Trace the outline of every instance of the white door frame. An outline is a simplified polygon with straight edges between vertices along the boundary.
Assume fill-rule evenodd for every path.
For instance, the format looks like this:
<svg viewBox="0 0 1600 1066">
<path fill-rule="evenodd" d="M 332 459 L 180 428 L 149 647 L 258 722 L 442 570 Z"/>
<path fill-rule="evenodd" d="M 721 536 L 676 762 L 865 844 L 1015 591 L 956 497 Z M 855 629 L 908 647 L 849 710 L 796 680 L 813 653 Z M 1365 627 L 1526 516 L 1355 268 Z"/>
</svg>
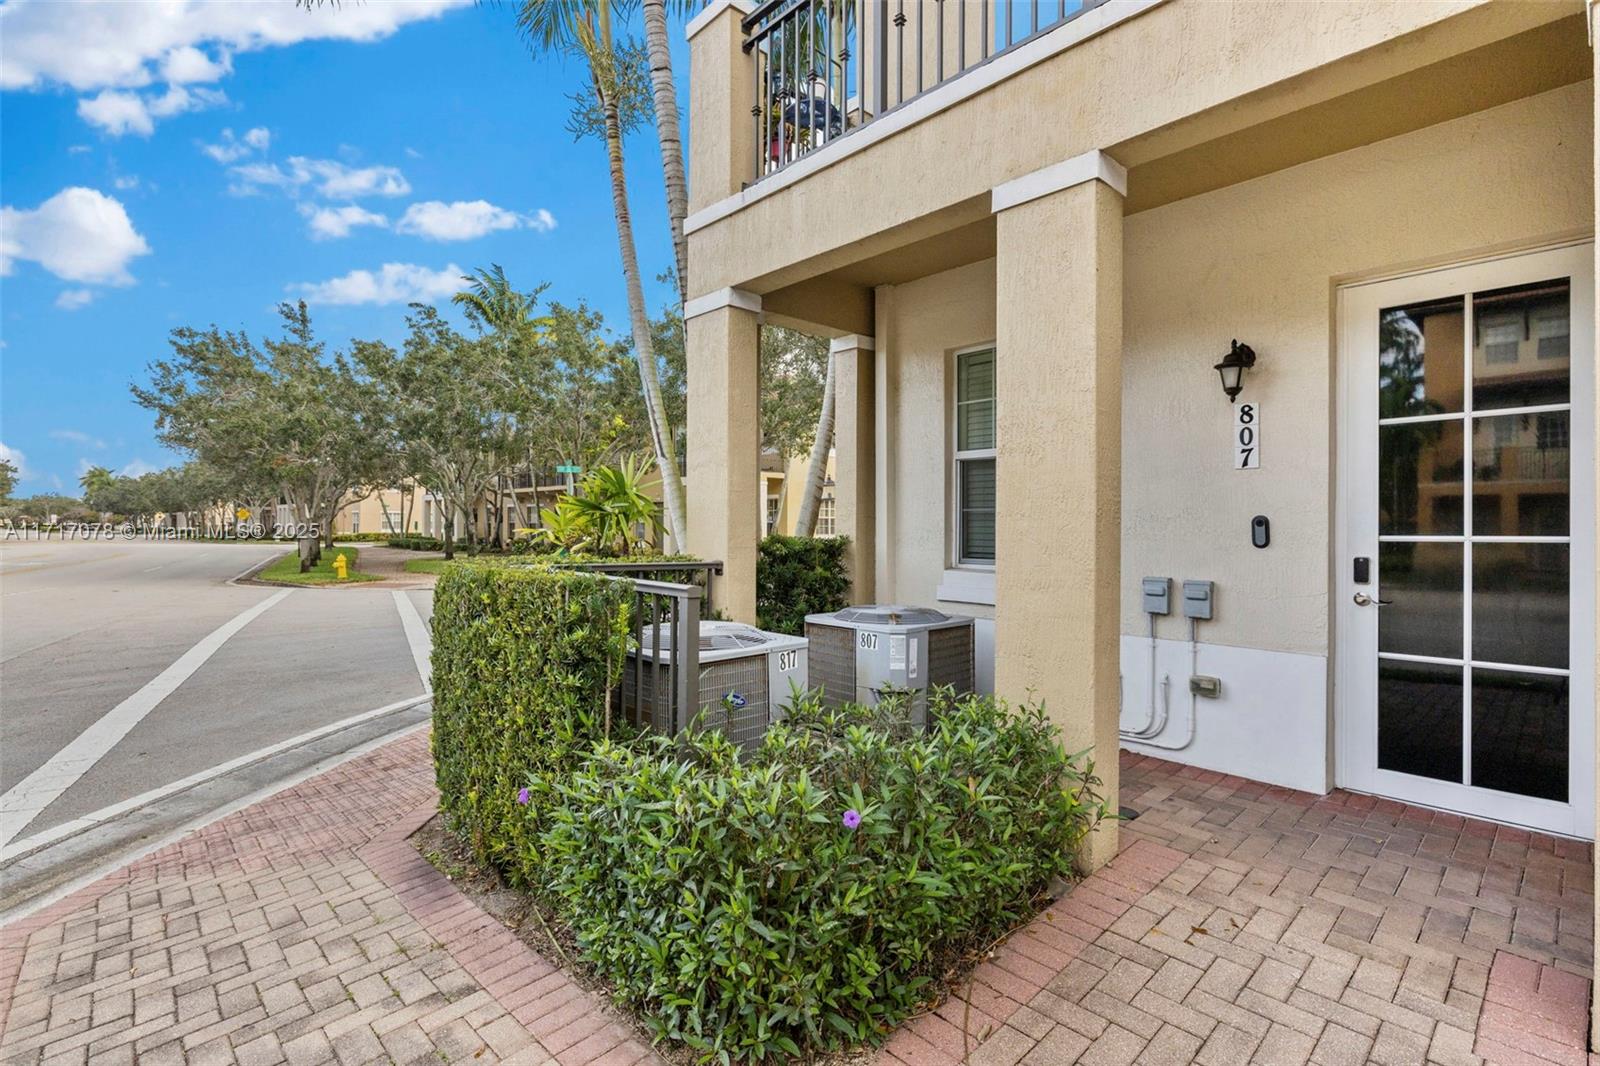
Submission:
<svg viewBox="0 0 1600 1066">
<path fill-rule="evenodd" d="M 1478 817 L 1589 839 L 1595 837 L 1595 616 L 1595 319 L 1594 242 L 1587 241 L 1341 287 L 1338 292 L 1337 371 L 1339 392 L 1332 594 L 1335 631 L 1334 707 L 1335 781 L 1339 786 Z M 1379 599 L 1377 515 L 1374 502 L 1377 474 L 1377 327 L 1379 310 L 1456 294 L 1488 290 L 1561 276 L 1570 277 L 1570 514 L 1569 795 L 1566 803 L 1499 792 L 1377 768 L 1377 610 L 1353 602 L 1356 591 Z M 1359 555 L 1373 559 L 1375 581 L 1359 587 L 1353 582 L 1352 560 Z M 1469 421 L 1465 448 L 1472 448 Z M 1471 595 L 1465 601 L 1470 625 Z"/>
</svg>

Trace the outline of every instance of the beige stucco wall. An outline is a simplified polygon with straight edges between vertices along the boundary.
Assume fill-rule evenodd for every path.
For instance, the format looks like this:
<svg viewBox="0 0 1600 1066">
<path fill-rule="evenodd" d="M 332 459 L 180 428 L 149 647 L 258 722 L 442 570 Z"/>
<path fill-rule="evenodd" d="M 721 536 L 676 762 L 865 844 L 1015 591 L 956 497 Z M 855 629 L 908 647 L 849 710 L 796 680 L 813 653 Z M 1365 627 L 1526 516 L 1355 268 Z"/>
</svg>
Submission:
<svg viewBox="0 0 1600 1066">
<path fill-rule="evenodd" d="M 944 488 L 950 461 L 949 386 L 953 351 L 995 341 L 995 261 L 991 259 L 897 286 L 878 327 L 880 357 L 887 360 L 886 372 L 897 379 L 897 408 L 889 413 L 893 439 L 889 499 L 878 504 L 890 508 L 889 523 L 895 535 L 887 547 L 894 586 L 878 589 L 878 599 L 920 604 L 937 603 L 937 588 L 946 565 L 949 512 Z M 944 603 L 944 609 L 988 618 L 994 614 L 991 606 Z"/>
<path fill-rule="evenodd" d="M 1323 656 L 1328 655 L 1333 433 L 1333 312 L 1337 282 L 1589 231 L 1592 227 L 1592 83 L 1586 82 L 1126 218 L 1124 304 L 1122 629 L 1131 635 L 1146 633 L 1135 582 L 1146 573 L 1217 581 L 1217 620 L 1203 628 L 1208 643 Z M 896 380 L 887 506 L 894 535 L 888 554 L 893 583 L 876 598 L 933 604 L 946 561 L 945 490 L 948 455 L 948 361 L 951 350 L 994 339 L 994 261 L 989 260 L 894 287 L 880 319 L 879 345 Z M 1234 472 L 1230 448 L 1233 415 L 1211 368 L 1234 336 L 1253 345 L 1261 358 L 1243 394 L 1262 405 L 1262 468 Z M 1257 513 L 1272 518 L 1272 547 L 1263 551 L 1250 546 L 1248 520 Z M 945 603 L 944 608 L 988 617 L 989 607 Z M 1164 621 L 1161 636 L 1183 639 L 1182 622 Z"/>
<path fill-rule="evenodd" d="M 838 154 L 799 183 L 764 196 L 691 234 L 690 293 L 749 284 L 811 258 L 824 266 L 858 257 L 863 242 L 897 224 L 909 224 L 986 196 L 993 186 L 1083 152 L 1117 146 L 1129 164 L 1170 152 L 1355 91 L 1582 10 L 1574 0 L 1546 3 L 1444 0 L 1400 4 L 1390 0 L 1318 0 L 1299 3 L 1168 0 L 854 155 Z M 700 142 L 739 134 L 749 124 L 748 107 L 731 118 L 724 99 L 707 96 L 693 106 L 697 209 L 716 197 L 704 194 L 706 183 L 728 184 L 724 159 Z M 709 57 L 695 66 L 690 84 L 722 85 Z M 1371 114 L 1378 125 L 1406 100 Z M 939 180 L 923 180 L 933 159 Z"/>
<path fill-rule="evenodd" d="M 1207 640 L 1241 646 L 1325 654 L 1329 645 L 1330 504 L 1334 430 L 1332 313 L 1336 279 L 1376 275 L 1426 261 L 1450 261 L 1592 229 L 1592 83 L 1583 83 L 1130 217 L 1126 220 L 1124 450 L 1124 628 L 1131 633 L 1142 619 L 1132 578 L 1147 573 L 1218 580 L 1218 620 L 1207 628 Z M 1225 353 L 1233 336 L 1254 346 L 1260 359 L 1242 396 L 1262 403 L 1262 468 L 1254 471 L 1232 470 L 1232 414 L 1210 365 Z M 1272 519 L 1272 546 L 1262 551 L 1250 546 L 1249 521 L 1258 512 Z"/>
</svg>

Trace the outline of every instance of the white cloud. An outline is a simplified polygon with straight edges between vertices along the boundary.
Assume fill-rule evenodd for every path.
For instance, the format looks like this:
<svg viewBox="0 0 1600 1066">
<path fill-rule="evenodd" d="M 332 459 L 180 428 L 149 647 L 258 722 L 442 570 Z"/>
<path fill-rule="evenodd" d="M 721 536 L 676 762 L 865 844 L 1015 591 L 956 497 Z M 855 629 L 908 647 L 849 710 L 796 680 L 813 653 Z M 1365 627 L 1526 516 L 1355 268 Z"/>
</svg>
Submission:
<svg viewBox="0 0 1600 1066">
<path fill-rule="evenodd" d="M 353 228 L 360 226 L 387 226 L 388 220 L 384 215 L 368 211 L 356 205 L 346 205 L 338 207 L 315 207 L 309 204 L 302 204 L 299 209 L 301 214 L 308 219 L 310 235 L 317 240 L 336 239 L 348 236 Z"/>
<path fill-rule="evenodd" d="M 119 190 L 130 190 L 136 188 L 140 185 L 140 179 L 135 175 L 124 175 L 113 178 L 113 186 Z"/>
<path fill-rule="evenodd" d="M 69 186 L 34 209 L 0 208 L 0 275 L 11 273 L 15 259 L 35 261 L 61 279 L 74 282 L 122 285 L 134 283 L 126 267 L 132 259 L 151 251 L 144 238 L 135 230 L 121 202 L 96 190 Z"/>
<path fill-rule="evenodd" d="M 147 137 L 153 132 L 156 119 L 217 106 L 227 102 L 227 96 L 220 90 L 188 87 L 173 84 L 160 94 L 142 94 L 113 90 L 102 91 L 97 96 L 80 98 L 77 107 L 78 115 L 86 122 L 101 129 L 110 136 L 121 136 L 132 133 Z"/>
<path fill-rule="evenodd" d="M 16 468 L 19 479 L 32 477 L 34 473 L 28 465 L 24 454 L 18 450 L 0 442 L 0 460 L 8 461 Z"/>
<path fill-rule="evenodd" d="M 203 83 L 215 82 L 231 72 L 231 56 L 226 50 L 220 51 L 215 60 L 193 45 L 183 45 L 168 52 L 161 61 L 161 78 L 170 84 Z"/>
<path fill-rule="evenodd" d="M 266 127 L 255 127 L 250 129 L 241 137 L 236 137 L 231 128 L 223 128 L 219 144 L 201 144 L 202 152 L 217 162 L 223 164 L 231 164 L 259 150 L 264 150 L 270 144 L 271 134 Z"/>
<path fill-rule="evenodd" d="M 256 192 L 262 187 L 278 188 L 290 195 L 297 195 L 303 188 L 312 187 L 322 196 L 329 199 L 349 200 L 367 196 L 402 197 L 412 190 L 400 169 L 390 166 L 351 167 L 337 161 L 294 156 L 289 158 L 286 167 L 275 163 L 260 162 L 233 167 L 231 171 L 235 178 L 233 191 L 244 196 Z"/>
<path fill-rule="evenodd" d="M 74 311 L 85 307 L 95 298 L 96 294 L 92 289 L 68 289 L 61 292 L 53 303 L 56 308 L 69 311 Z"/>
<path fill-rule="evenodd" d="M 288 2 L 253 3 L 188 0 L 131 3 L 120 0 L 83 0 L 71 4 L 50 0 L 9 0 L 4 9 L 5 50 L 0 56 L 0 89 L 21 89 L 63 84 L 79 91 L 145 87 L 159 80 L 175 83 L 215 80 L 228 71 L 232 54 L 316 40 L 373 41 L 387 37 L 407 23 L 434 18 L 471 0 L 388 0 L 382 3 L 347 3 L 306 10 Z"/>
<path fill-rule="evenodd" d="M 366 270 L 354 270 L 344 276 L 321 282 L 291 285 L 289 289 L 302 295 L 309 303 L 340 305 L 381 305 L 416 302 L 431 303 L 444 300 L 467 287 L 461 268 L 453 263 L 438 272 L 415 264 L 386 263 L 376 273 Z"/>
<path fill-rule="evenodd" d="M 53 439 L 65 441 L 98 450 L 102 450 L 107 446 L 105 441 L 84 432 L 70 429 L 59 429 L 50 431 L 48 435 Z"/>
<path fill-rule="evenodd" d="M 494 231 L 526 227 L 545 232 L 555 227 L 555 219 L 549 212 L 542 209 L 533 215 L 524 216 L 481 200 L 455 202 L 429 201 L 412 204 L 396 225 L 397 232 L 414 235 L 437 241 L 454 241 L 476 239 Z"/>
<path fill-rule="evenodd" d="M 115 472 L 118 476 L 136 478 L 160 469 L 139 458 L 134 458 L 121 466 Z"/>
</svg>

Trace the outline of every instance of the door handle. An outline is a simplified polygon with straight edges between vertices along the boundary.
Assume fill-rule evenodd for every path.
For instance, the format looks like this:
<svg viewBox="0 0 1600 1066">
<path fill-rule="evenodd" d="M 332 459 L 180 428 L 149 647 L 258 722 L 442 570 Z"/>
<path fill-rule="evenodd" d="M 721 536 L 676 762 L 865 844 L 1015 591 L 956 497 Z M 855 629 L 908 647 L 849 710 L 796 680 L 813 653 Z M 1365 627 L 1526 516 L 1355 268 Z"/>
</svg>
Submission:
<svg viewBox="0 0 1600 1066">
<path fill-rule="evenodd" d="M 1379 599 L 1375 599 L 1362 592 L 1357 591 L 1353 597 L 1353 602 L 1359 606 L 1373 606 L 1380 607 L 1389 605 L 1394 601 Z"/>
</svg>

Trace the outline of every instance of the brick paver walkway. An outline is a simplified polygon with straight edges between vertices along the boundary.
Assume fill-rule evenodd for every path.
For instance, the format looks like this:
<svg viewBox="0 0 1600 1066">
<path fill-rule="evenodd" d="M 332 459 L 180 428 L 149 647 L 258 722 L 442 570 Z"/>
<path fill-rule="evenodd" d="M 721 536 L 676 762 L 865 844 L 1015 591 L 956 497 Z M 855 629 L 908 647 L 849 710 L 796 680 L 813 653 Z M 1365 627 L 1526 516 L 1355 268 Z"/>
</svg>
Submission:
<svg viewBox="0 0 1600 1066">
<path fill-rule="evenodd" d="M 997 950 L 962 997 L 903 1027 L 878 1056 L 880 1063 L 991 1066 L 1126 1063 L 1583 1063 L 1592 950 L 1592 858 L 1589 846 L 1340 793 L 1322 799 L 1143 758 L 1124 758 L 1123 801 L 1144 813 L 1125 829 L 1123 854 Z M 0 1063 L 460 1062 L 624 1066 L 658 1060 L 591 997 L 459 894 L 406 842 L 434 801 L 425 735 L 418 732 L 228 817 L 0 932 Z"/>
</svg>

